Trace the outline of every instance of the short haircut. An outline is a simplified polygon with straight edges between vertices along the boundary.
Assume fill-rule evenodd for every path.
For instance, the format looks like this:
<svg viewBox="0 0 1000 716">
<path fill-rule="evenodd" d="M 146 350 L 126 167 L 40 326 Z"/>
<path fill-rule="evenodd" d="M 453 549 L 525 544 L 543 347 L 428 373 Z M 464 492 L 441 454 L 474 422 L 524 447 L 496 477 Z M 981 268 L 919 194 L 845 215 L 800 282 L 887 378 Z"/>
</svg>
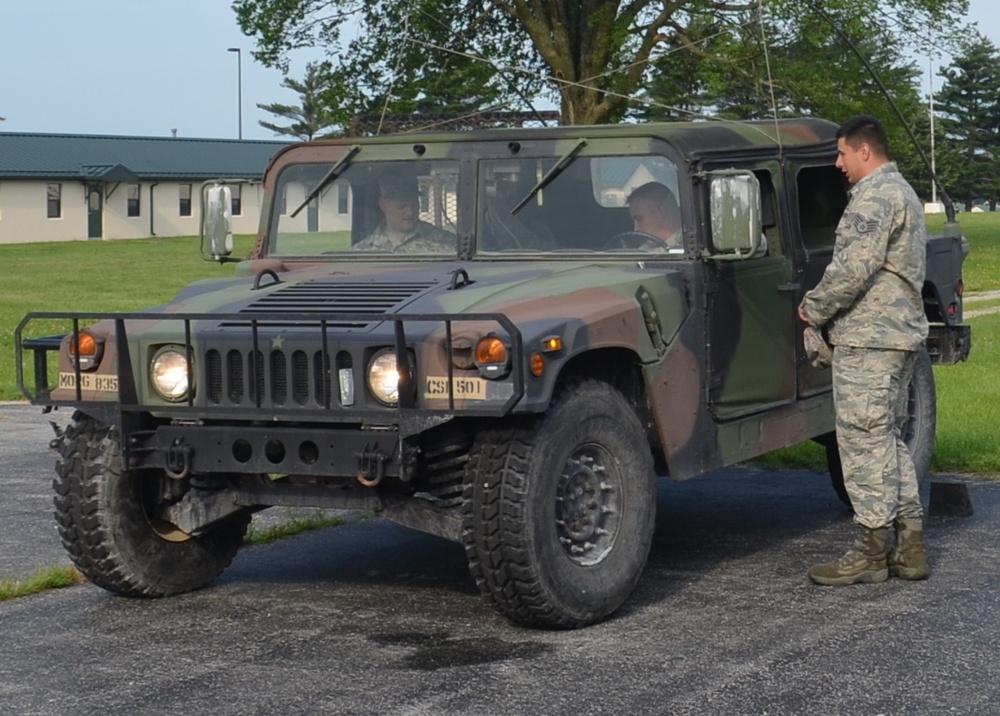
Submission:
<svg viewBox="0 0 1000 716">
<path fill-rule="evenodd" d="M 379 180 L 379 197 L 386 199 L 400 201 L 410 201 L 419 197 L 418 183 L 415 177 L 411 175 L 394 175 L 385 177 Z"/>
<path fill-rule="evenodd" d="M 888 158 L 889 150 L 887 133 L 882 123 L 875 117 L 868 115 L 858 115 L 844 122 L 838 129 L 836 135 L 838 139 L 843 138 L 847 144 L 856 149 L 862 144 L 868 144 L 875 154 Z"/>
<path fill-rule="evenodd" d="M 658 206 L 666 206 L 675 213 L 679 212 L 678 202 L 672 191 L 665 185 L 659 182 L 651 181 L 639 186 L 630 193 L 626 200 L 626 204 L 631 204 L 635 199 L 649 201 Z"/>
</svg>

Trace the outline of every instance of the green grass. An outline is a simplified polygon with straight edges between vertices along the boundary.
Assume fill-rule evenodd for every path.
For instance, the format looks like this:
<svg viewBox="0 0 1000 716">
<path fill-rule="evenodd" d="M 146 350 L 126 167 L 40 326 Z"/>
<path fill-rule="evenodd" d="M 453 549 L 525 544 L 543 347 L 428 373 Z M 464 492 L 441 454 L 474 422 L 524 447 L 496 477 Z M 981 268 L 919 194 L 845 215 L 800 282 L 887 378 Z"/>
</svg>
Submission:
<svg viewBox="0 0 1000 716">
<path fill-rule="evenodd" d="M 0 245 L 0 261 L 4 274 L 0 297 L 0 400 L 23 398 L 16 386 L 13 331 L 25 314 L 34 311 L 128 311 L 141 309 L 169 301 L 181 288 L 198 279 L 233 276 L 234 264 L 219 264 L 203 261 L 199 256 L 197 238 L 186 237 L 95 242 L 64 242 Z M 252 246 L 253 236 L 236 237 L 235 256 L 246 256 Z M 48 326 L 32 323 L 32 335 L 44 334 Z M 65 327 L 50 326 L 54 332 L 63 332 Z"/>
<path fill-rule="evenodd" d="M 1000 364 L 1000 314 L 971 318 L 967 321 L 972 327 L 972 349 L 968 362 L 952 366 L 939 366 L 934 369 L 938 400 L 938 424 L 937 441 L 932 466 L 935 471 L 1000 475 L 1000 374 L 997 369 Z"/>
<path fill-rule="evenodd" d="M 970 242 L 971 250 L 963 265 L 963 276 L 966 292 L 1000 290 L 1000 212 L 992 213 L 963 213 L 958 215 L 958 221 L 962 233 Z M 944 215 L 931 215 L 926 219 L 929 233 L 942 233 L 944 222 Z"/>
<path fill-rule="evenodd" d="M 257 530 L 251 525 L 244 538 L 244 545 L 253 545 L 262 544 L 290 537 L 307 531 L 343 525 L 348 521 L 344 518 L 327 516 L 322 510 L 317 510 L 313 515 L 295 516 L 286 521 L 262 530 Z"/>
<path fill-rule="evenodd" d="M 67 587 L 82 583 L 86 581 L 81 573 L 71 566 L 50 566 L 39 570 L 27 578 L 22 580 L 0 579 L 0 602 L 39 593 L 45 591 Z"/>
</svg>

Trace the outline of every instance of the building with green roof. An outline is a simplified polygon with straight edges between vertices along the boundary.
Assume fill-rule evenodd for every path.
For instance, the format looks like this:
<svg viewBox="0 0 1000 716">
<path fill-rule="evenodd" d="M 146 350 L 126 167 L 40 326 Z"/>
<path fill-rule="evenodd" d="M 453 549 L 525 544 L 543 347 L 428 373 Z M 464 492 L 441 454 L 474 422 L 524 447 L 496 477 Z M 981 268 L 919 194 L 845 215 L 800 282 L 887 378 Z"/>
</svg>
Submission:
<svg viewBox="0 0 1000 716">
<path fill-rule="evenodd" d="M 117 239 L 198 235 L 202 182 L 221 178 L 246 182 L 233 185 L 233 233 L 256 234 L 263 194 L 260 181 L 269 160 L 287 141 L 275 141 L 17 133 L 0 132 L 0 243 Z"/>
</svg>

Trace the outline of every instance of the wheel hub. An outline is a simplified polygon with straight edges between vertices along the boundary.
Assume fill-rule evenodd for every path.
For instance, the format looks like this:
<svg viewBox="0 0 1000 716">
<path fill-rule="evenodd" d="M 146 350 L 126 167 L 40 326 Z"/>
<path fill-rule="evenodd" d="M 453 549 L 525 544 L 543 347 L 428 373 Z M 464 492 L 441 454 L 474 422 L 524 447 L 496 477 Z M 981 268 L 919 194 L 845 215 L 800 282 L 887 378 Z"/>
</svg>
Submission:
<svg viewBox="0 0 1000 716">
<path fill-rule="evenodd" d="M 558 481 L 556 499 L 556 523 L 560 543 L 571 560 L 583 566 L 599 563 L 611 550 L 619 528 L 621 515 L 622 478 L 617 465 L 607 450 L 597 445 L 585 445 L 574 451 L 567 459 Z"/>
</svg>

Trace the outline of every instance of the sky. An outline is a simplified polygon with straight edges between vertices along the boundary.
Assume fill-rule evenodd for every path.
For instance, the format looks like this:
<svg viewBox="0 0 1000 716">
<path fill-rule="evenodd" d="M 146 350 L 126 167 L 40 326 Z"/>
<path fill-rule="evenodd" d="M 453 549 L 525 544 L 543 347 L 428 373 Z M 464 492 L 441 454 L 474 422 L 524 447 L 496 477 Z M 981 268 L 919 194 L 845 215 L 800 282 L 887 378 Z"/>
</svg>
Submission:
<svg viewBox="0 0 1000 716">
<path fill-rule="evenodd" d="M 297 93 L 281 86 L 283 75 L 258 63 L 252 58 L 253 41 L 240 32 L 229 0 L 0 0 L 0 118 L 0 132 L 19 132 L 142 136 L 170 136 L 175 129 L 178 137 L 237 138 L 242 127 L 243 139 L 276 139 L 274 133 L 258 124 L 259 120 L 275 120 L 275 116 L 258 108 L 256 104 L 299 104 Z M 971 0 L 968 21 L 978 22 L 980 31 L 1000 47 L 1000 3 L 995 0 Z M 323 57 L 318 49 L 291 54 L 290 77 L 303 79 L 307 62 Z M 925 58 L 917 62 L 929 71 L 931 64 Z M 933 60 L 934 72 L 947 60 Z M 233 46 L 242 49 L 239 54 L 227 50 Z M 939 87 L 942 79 L 935 77 L 934 86 Z"/>
</svg>

